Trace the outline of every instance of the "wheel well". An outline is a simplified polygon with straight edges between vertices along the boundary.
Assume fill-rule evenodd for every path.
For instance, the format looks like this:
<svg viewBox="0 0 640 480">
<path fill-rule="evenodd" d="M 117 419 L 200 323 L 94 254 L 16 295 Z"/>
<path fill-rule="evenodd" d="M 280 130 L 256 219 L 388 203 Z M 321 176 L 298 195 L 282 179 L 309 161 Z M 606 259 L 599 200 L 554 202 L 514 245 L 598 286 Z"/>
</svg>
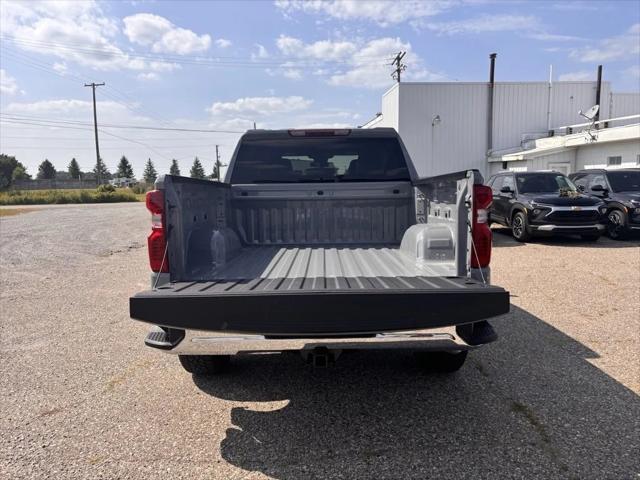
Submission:
<svg viewBox="0 0 640 480">
<path fill-rule="evenodd" d="M 518 206 L 519 207 L 514 207 L 508 219 L 510 226 L 512 223 L 512 221 L 516 213 L 520 212 L 524 214 L 526 217 L 526 213 L 523 208 Z"/>
</svg>

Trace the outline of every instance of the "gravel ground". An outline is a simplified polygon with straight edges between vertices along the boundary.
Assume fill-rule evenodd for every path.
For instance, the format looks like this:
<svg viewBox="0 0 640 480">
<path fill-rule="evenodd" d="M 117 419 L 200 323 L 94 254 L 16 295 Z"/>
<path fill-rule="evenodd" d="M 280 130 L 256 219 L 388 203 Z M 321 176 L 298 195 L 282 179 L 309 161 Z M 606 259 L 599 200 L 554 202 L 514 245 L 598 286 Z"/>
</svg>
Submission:
<svg viewBox="0 0 640 480">
<path fill-rule="evenodd" d="M 343 356 L 333 369 L 311 371 L 293 354 L 237 358 L 230 374 L 214 379 L 192 377 L 182 370 L 176 358 L 144 347 L 142 340 L 148 327 L 128 319 L 128 296 L 147 287 L 148 274 L 145 245 L 150 220 L 142 204 L 52 207 L 0 220 L 1 325 L 0 340 L 0 478 L 8 478 L 390 478 L 637 478 L 640 473 L 640 242 L 555 240 L 519 245 L 501 230 L 496 230 L 492 281 L 512 291 L 513 312 L 494 321 L 501 340 L 471 354 L 463 369 L 451 377 L 421 374 L 407 353 L 362 352 Z"/>
</svg>

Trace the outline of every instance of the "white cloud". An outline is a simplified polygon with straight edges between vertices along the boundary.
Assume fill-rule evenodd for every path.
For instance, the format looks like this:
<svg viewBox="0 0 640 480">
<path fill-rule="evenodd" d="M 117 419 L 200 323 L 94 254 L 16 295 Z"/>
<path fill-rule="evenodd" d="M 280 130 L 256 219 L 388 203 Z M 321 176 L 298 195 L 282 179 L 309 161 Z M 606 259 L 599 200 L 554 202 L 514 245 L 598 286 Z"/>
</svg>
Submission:
<svg viewBox="0 0 640 480">
<path fill-rule="evenodd" d="M 594 72 L 590 71 L 584 71 L 569 72 L 558 76 L 559 81 L 590 81 L 594 80 Z"/>
<path fill-rule="evenodd" d="M 255 61 L 255 60 L 269 58 L 269 53 L 265 47 L 263 45 L 259 44 L 255 44 L 256 49 L 257 47 L 257 52 L 252 53 L 251 55 L 251 59 Z"/>
<path fill-rule="evenodd" d="M 232 44 L 233 43 L 229 40 L 222 38 L 215 40 L 215 44 L 218 48 L 222 48 L 222 49 L 230 47 Z"/>
<path fill-rule="evenodd" d="M 355 53 L 357 47 L 353 42 L 347 41 L 335 41 L 327 40 L 317 41 L 306 45 L 302 40 L 284 35 L 281 35 L 276 41 L 276 45 L 283 54 L 291 57 L 316 59 L 325 61 L 338 60 L 343 59 Z"/>
<path fill-rule="evenodd" d="M 3 0 L 0 19 L 0 27 L 4 35 L 16 38 L 5 42 L 14 43 L 17 48 L 27 51 L 51 55 L 63 60 L 54 67 L 58 72 L 66 62 L 72 62 L 98 70 L 130 70 L 143 71 L 152 67 L 144 60 L 132 56 L 125 52 L 114 43 L 114 38 L 118 31 L 118 22 L 104 14 L 99 4 L 94 1 L 18 2 Z"/>
<path fill-rule="evenodd" d="M 473 34 L 489 32 L 531 30 L 538 27 L 538 18 L 528 15 L 518 15 L 500 14 L 498 15 L 483 15 L 478 17 L 460 20 L 445 22 L 434 22 L 426 24 L 427 28 L 440 34 L 454 35 L 455 34 Z"/>
<path fill-rule="evenodd" d="M 314 102 L 299 96 L 290 96 L 288 97 L 250 97 L 240 98 L 232 102 L 214 102 L 208 110 L 214 115 L 264 115 L 286 113 L 303 110 L 309 107 Z"/>
<path fill-rule="evenodd" d="M 145 72 L 147 73 L 142 73 L 138 74 L 136 78 L 139 80 L 144 81 L 155 81 L 159 79 L 159 76 L 154 72 Z"/>
<path fill-rule="evenodd" d="M 410 44 L 403 42 L 398 38 L 385 37 L 365 42 L 359 39 L 334 41 L 326 40 L 307 43 L 297 38 L 281 35 L 275 43 L 282 54 L 296 59 L 314 67 L 311 73 L 317 76 L 327 76 L 329 85 L 340 86 L 349 86 L 369 88 L 382 88 L 392 84 L 390 60 L 399 50 L 408 52 L 403 61 L 409 66 L 404 78 L 412 80 L 442 80 L 444 76 L 431 73 L 424 68 L 422 60 L 413 52 Z M 273 74 L 279 73 L 300 79 L 300 63 L 290 61 L 282 64 L 282 70 L 269 70 Z M 297 73 L 288 72 L 287 69 L 294 69 L 298 66 Z"/>
<path fill-rule="evenodd" d="M 62 75 L 66 74 L 68 70 L 68 66 L 67 66 L 66 62 L 55 62 L 52 67 L 55 71 Z"/>
<path fill-rule="evenodd" d="M 122 20 L 125 24 L 124 33 L 131 42 L 144 46 L 150 46 L 153 52 L 160 53 L 173 53 L 182 55 L 206 51 L 211 46 L 211 37 L 207 34 L 199 35 L 188 29 L 177 27 L 164 17 L 148 13 L 141 13 L 126 17 Z"/>
<path fill-rule="evenodd" d="M 637 59 L 640 54 L 640 23 L 636 23 L 629 28 L 626 32 L 621 35 L 603 39 L 596 45 L 592 45 L 572 50 L 570 54 L 571 58 L 576 59 L 582 62 L 599 62 L 621 60 L 628 58 Z"/>
<path fill-rule="evenodd" d="M 18 87 L 16 79 L 10 76 L 4 69 L 0 69 L 0 93 L 7 95 L 15 95 L 20 91 Z"/>
<path fill-rule="evenodd" d="M 325 15 L 342 20 L 365 20 L 372 21 L 382 26 L 388 26 L 435 15 L 458 3 L 450 0 L 432 0 L 428 1 L 416 0 L 393 1 L 389 0 L 371 0 L 367 1 L 355 0 L 330 0 L 326 1 L 318 0 L 276 0 L 275 5 L 288 16 L 298 12 L 320 15 Z"/>
</svg>

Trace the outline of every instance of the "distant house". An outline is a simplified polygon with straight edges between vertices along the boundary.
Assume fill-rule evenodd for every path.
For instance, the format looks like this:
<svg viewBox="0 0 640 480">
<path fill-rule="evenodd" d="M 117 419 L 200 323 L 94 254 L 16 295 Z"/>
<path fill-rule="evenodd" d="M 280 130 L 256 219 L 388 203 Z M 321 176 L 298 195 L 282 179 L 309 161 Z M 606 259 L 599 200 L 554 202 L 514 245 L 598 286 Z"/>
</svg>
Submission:
<svg viewBox="0 0 640 480">
<path fill-rule="evenodd" d="M 110 182 L 108 183 L 116 187 L 130 187 L 138 184 L 137 180 L 134 178 L 119 177 L 121 178 L 114 178 L 108 181 Z"/>
</svg>

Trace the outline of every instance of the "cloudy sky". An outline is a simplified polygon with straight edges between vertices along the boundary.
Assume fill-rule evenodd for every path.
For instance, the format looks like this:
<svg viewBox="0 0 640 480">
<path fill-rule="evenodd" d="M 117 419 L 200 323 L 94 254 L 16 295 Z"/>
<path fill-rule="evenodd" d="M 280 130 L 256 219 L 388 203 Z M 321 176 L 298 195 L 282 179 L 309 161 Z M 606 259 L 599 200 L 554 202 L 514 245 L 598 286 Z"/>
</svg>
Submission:
<svg viewBox="0 0 640 480">
<path fill-rule="evenodd" d="M 240 2 L 103 1 L 19 2 L 1 0 L 0 141 L 2 153 L 14 155 L 34 174 L 45 157 L 62 171 L 74 156 L 85 171 L 94 167 L 95 155 L 92 125 L 91 89 L 83 86 L 87 82 L 106 82 L 97 91 L 101 154 L 112 172 L 123 153 L 131 160 L 138 176 L 147 158 L 151 158 L 161 172 L 167 171 L 171 158 L 177 158 L 184 174 L 197 154 L 210 173 L 217 143 L 223 161 L 227 161 L 241 132 L 257 124 L 258 128 L 357 126 L 379 112 L 381 94 L 392 85 L 390 60 L 397 51 L 406 51 L 406 81 L 486 81 L 489 53 L 498 52 L 497 80 L 545 81 L 552 63 L 556 80 L 594 80 L 597 64 L 603 63 L 605 80 L 611 81 L 614 91 L 638 91 L 640 82 L 640 1 L 523 1 L 453 0 L 392 2 L 341 0 L 304 2 L 295 0 Z"/>
</svg>

